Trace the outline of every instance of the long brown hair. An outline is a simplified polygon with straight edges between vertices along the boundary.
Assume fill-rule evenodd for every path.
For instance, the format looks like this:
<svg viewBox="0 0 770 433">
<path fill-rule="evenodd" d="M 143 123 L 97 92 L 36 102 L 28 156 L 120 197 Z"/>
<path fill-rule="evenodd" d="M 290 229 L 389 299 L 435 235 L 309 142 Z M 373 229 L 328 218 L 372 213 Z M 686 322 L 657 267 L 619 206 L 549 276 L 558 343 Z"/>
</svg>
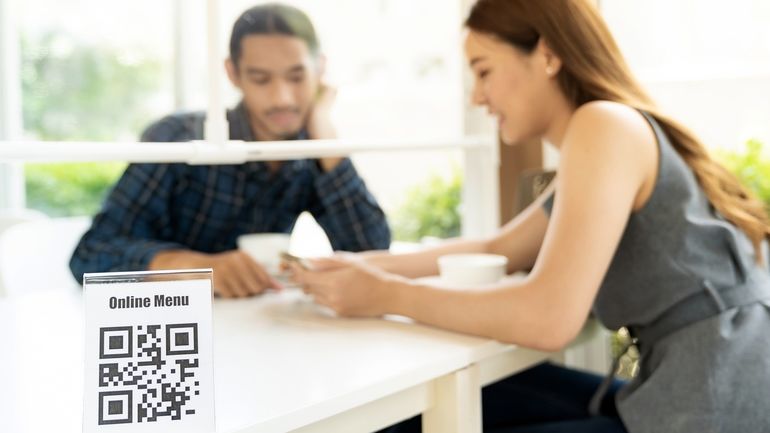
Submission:
<svg viewBox="0 0 770 433">
<path fill-rule="evenodd" d="M 618 102 L 648 113 L 657 120 L 679 154 L 693 171 L 711 204 L 722 216 L 745 232 L 753 243 L 758 263 L 762 261 L 761 242 L 770 237 L 770 221 L 762 203 L 731 173 L 711 158 L 702 143 L 687 129 L 660 111 L 632 74 L 607 26 L 594 6 L 588 0 L 479 0 L 472 8 L 465 24 L 469 29 L 496 37 L 527 53 L 531 53 L 542 37 L 563 63 L 557 79 L 561 89 L 576 108 L 591 101 L 602 100 Z"/>
</svg>

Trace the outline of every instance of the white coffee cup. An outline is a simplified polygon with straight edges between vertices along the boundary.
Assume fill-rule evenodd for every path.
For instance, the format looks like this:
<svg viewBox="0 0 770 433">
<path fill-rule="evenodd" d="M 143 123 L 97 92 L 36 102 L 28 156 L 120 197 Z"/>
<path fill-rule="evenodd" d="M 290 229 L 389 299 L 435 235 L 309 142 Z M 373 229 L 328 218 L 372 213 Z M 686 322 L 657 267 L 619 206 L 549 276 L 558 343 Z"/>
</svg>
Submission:
<svg viewBox="0 0 770 433">
<path fill-rule="evenodd" d="M 492 284 L 501 280 L 506 274 L 506 268 L 508 261 L 507 257 L 500 255 L 475 253 L 473 254 L 451 254 L 442 256 L 438 258 L 438 264 L 441 280 L 443 284 L 454 287 Z"/>
<path fill-rule="evenodd" d="M 239 249 L 245 252 L 254 260 L 263 266 L 267 272 L 274 276 L 280 273 L 280 252 L 288 252 L 290 249 L 290 234 L 282 233 L 255 233 L 242 235 L 237 238 L 237 245 Z"/>
</svg>

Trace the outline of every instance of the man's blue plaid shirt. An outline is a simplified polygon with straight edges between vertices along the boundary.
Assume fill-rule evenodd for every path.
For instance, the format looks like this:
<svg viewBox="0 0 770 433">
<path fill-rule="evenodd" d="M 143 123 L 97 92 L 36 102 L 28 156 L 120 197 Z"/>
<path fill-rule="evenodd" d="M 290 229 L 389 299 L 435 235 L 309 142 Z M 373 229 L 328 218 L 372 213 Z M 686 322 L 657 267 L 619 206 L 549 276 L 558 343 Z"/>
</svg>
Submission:
<svg viewBox="0 0 770 433">
<path fill-rule="evenodd" d="M 277 172 L 271 173 L 264 162 L 251 162 L 239 165 L 195 166 L 184 164 L 131 164 L 110 193 L 101 210 L 94 218 L 92 226 L 82 237 L 71 258 L 70 267 L 77 280 L 82 281 L 83 273 L 94 272 L 144 270 L 158 251 L 173 249 L 188 249 L 209 253 L 222 252 L 236 248 L 236 239 L 240 234 L 266 232 L 290 232 L 300 214 L 307 210 L 312 214 L 327 234 L 334 250 L 358 251 L 389 248 L 390 233 L 384 213 L 359 176 L 349 159 L 345 159 L 332 171 L 324 173 L 314 159 L 286 161 Z M 201 112 L 169 116 L 150 126 L 142 135 L 142 142 L 175 142 L 202 139 L 204 116 Z M 240 105 L 227 113 L 231 139 L 254 141 L 245 109 Z"/>
</svg>

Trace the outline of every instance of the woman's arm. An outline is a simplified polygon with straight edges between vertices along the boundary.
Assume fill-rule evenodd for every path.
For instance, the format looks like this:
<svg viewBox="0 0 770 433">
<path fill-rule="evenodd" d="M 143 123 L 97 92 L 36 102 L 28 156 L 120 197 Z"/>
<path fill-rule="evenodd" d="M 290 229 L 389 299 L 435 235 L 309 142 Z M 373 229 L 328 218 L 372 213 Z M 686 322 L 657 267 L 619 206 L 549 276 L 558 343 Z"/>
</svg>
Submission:
<svg viewBox="0 0 770 433">
<path fill-rule="evenodd" d="M 508 273 L 532 268 L 543 240 L 548 222 L 547 216 L 542 210 L 542 205 L 552 189 L 549 189 L 537 199 L 519 215 L 509 222 L 493 237 L 479 240 L 457 239 L 448 240 L 440 245 L 414 253 L 393 255 L 385 251 L 368 252 L 360 254 L 365 260 L 369 264 L 389 272 L 410 278 L 415 278 L 438 274 L 437 260 L 441 255 L 457 253 L 490 253 L 508 256 Z"/>
<path fill-rule="evenodd" d="M 532 271 L 525 280 L 482 290 L 451 291 L 422 285 L 402 278 L 393 278 L 386 280 L 385 312 L 409 316 L 420 322 L 456 331 L 474 334 L 545 350 L 557 350 L 565 346 L 577 335 L 583 324 L 617 247 L 631 212 L 645 202 L 657 175 L 657 146 L 650 127 L 639 113 L 618 104 L 592 103 L 575 112 L 565 137 L 556 186 L 557 193 L 550 224 L 545 235 L 542 248 Z"/>
</svg>

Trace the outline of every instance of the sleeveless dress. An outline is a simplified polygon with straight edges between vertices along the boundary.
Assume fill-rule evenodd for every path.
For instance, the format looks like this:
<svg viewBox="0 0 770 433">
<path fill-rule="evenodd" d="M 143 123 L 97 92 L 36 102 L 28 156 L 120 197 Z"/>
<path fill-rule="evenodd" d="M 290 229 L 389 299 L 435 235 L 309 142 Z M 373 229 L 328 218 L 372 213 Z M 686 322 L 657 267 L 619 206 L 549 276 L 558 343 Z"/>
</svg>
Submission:
<svg viewBox="0 0 770 433">
<path fill-rule="evenodd" d="M 679 155 L 653 117 L 642 113 L 654 129 L 659 149 L 659 169 L 653 193 L 643 208 L 632 213 L 592 308 L 595 315 L 608 329 L 629 328 L 640 352 L 640 373 L 616 395 L 616 401 L 621 418 L 630 433 L 699 433 L 720 432 L 751 433 L 770 432 L 770 276 L 766 267 L 758 265 L 752 244 L 745 234 L 718 214 L 710 204 L 691 170 Z M 553 205 L 553 194 L 543 206 L 549 214 Z"/>
</svg>

